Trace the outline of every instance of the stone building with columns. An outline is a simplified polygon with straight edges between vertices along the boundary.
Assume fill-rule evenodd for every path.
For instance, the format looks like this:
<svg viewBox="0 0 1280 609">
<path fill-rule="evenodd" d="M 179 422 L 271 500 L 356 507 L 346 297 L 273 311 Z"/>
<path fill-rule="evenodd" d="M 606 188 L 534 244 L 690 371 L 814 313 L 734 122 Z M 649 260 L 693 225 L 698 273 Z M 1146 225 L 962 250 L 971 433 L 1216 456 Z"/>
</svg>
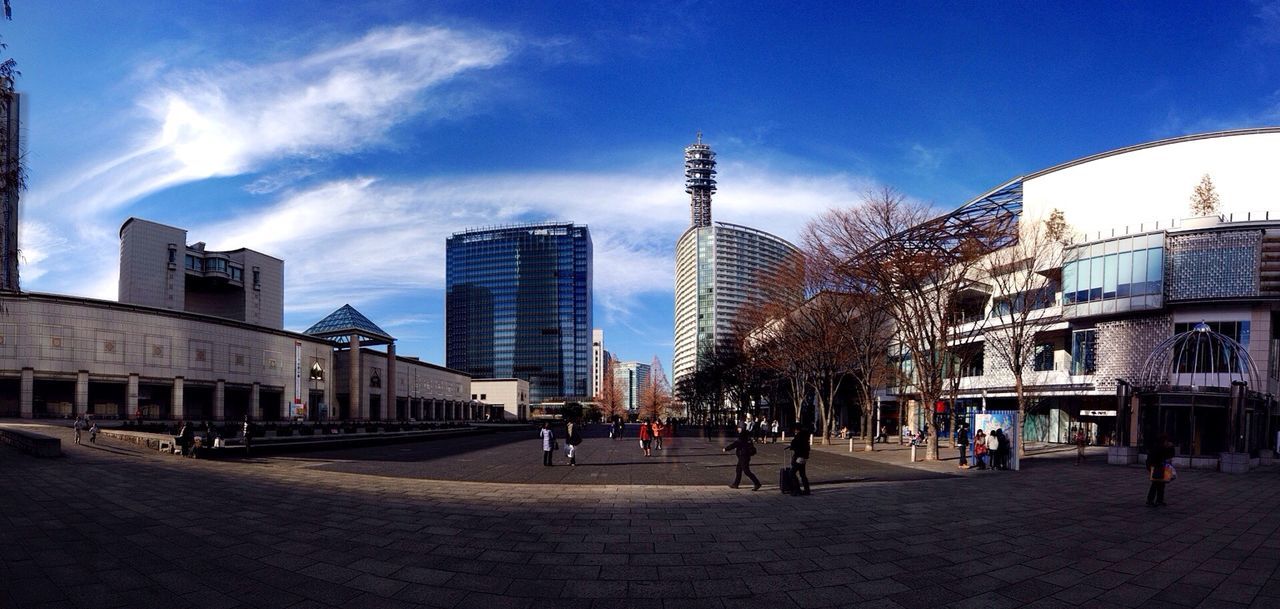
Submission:
<svg viewBox="0 0 1280 609">
<path fill-rule="evenodd" d="M 190 420 L 239 420 L 248 415 L 256 420 L 399 420 L 463 421 L 483 418 L 483 406 L 470 400 L 470 378 L 467 374 L 395 354 L 395 340 L 350 306 L 344 306 L 302 334 L 281 329 L 283 261 L 247 249 L 211 253 L 185 244 L 185 231 L 131 217 L 122 228 L 121 302 L 0 289 L 0 417 L 69 418 L 85 414 L 105 419 Z M 385 354 L 368 348 L 385 344 Z M 352 348 L 361 355 L 352 366 Z M 227 266 L 207 262 L 215 258 Z"/>
</svg>

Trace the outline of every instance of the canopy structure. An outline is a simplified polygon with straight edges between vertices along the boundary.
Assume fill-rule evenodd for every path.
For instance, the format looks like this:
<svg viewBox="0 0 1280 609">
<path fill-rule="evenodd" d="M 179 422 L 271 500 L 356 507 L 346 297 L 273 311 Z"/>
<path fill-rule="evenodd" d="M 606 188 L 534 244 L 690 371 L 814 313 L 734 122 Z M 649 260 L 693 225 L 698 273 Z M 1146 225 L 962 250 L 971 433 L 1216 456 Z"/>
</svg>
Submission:
<svg viewBox="0 0 1280 609">
<path fill-rule="evenodd" d="M 1021 215 L 1023 197 L 1022 178 L 1017 178 L 967 203 L 954 211 L 910 228 L 884 239 L 863 253 L 861 257 L 876 257 L 887 251 L 926 252 L 945 260 L 980 253 L 995 251 L 1016 244 L 1018 236 L 1018 221 Z"/>
<path fill-rule="evenodd" d="M 303 333 L 313 336 L 326 339 L 337 344 L 349 344 L 352 335 L 357 335 L 361 346 L 388 345 L 395 343 L 395 338 L 390 335 L 349 304 L 344 305 L 316 323 Z"/>
<path fill-rule="evenodd" d="M 1190 330 L 1173 335 L 1156 346 L 1147 358 L 1136 380 L 1136 386 L 1141 390 L 1151 391 L 1164 386 L 1230 388 L 1233 384 L 1242 383 L 1255 391 L 1264 386 L 1259 373 L 1246 348 L 1233 338 L 1213 329 L 1202 320 Z"/>
</svg>

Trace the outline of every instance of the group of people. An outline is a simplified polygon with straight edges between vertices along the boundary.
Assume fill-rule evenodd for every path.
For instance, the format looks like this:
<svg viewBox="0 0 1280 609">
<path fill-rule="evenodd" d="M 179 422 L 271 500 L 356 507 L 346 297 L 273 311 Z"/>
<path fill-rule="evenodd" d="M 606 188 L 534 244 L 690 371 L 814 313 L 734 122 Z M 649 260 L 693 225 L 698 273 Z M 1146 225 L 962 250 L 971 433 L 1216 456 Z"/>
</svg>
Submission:
<svg viewBox="0 0 1280 609">
<path fill-rule="evenodd" d="M 570 421 L 566 426 L 565 449 L 570 466 L 576 466 L 577 446 L 581 445 L 582 439 L 579 422 Z M 559 440 L 550 426 L 550 422 L 544 422 L 539 434 L 542 442 L 544 466 L 553 466 L 553 452 L 559 448 Z"/>
<path fill-rule="evenodd" d="M 670 438 L 674 430 L 670 424 L 665 424 L 659 419 L 652 421 L 645 419 L 641 424 L 639 431 L 639 436 L 641 448 L 644 456 L 648 457 L 652 455 L 652 450 L 656 447 L 657 450 L 664 450 L 664 438 Z"/>
<path fill-rule="evenodd" d="M 973 437 L 973 451 L 976 463 L 977 469 L 1009 470 L 1009 462 L 1012 445 L 1011 440 L 1007 437 L 1002 428 L 998 428 L 988 433 L 979 428 Z M 967 445 L 958 443 L 961 453 L 961 467 L 967 467 L 965 460 Z M 967 442 L 967 429 L 964 429 L 964 435 Z"/>
<path fill-rule="evenodd" d="M 78 445 L 82 444 L 82 432 L 87 429 L 89 432 L 89 439 L 90 443 L 96 443 L 96 437 L 99 431 L 98 424 L 86 415 L 78 415 L 73 424 L 74 436 L 74 443 Z"/>
</svg>

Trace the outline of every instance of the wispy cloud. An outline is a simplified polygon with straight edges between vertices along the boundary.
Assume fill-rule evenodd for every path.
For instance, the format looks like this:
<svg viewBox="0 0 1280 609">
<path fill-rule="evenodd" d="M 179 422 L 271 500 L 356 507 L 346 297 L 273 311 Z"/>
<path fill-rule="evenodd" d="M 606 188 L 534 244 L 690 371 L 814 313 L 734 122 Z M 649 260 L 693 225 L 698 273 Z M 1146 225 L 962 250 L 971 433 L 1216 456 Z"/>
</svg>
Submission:
<svg viewBox="0 0 1280 609">
<path fill-rule="evenodd" d="M 467 95 L 456 90 L 431 95 L 465 72 L 495 67 L 507 61 L 519 45 L 515 37 L 487 32 L 420 26 L 375 29 L 358 38 L 307 53 L 294 60 L 255 64 L 231 63 L 199 69 L 166 68 L 156 61 L 137 73 L 139 90 L 150 91 L 136 101 L 141 118 L 119 127 L 119 141 L 104 143 L 100 157 L 37 186 L 24 199 L 23 248 L 27 254 L 26 278 L 36 279 L 59 266 L 46 253 L 60 250 L 64 261 L 93 256 L 114 246 L 114 231 L 101 228 L 119 224 L 118 209 L 162 189 L 208 178 L 261 171 L 282 160 L 306 160 L 356 152 L 384 144 L 393 128 L 411 117 L 444 117 L 459 104 L 468 104 Z M 305 176 L 306 164 L 264 176 L 249 186 L 251 193 L 271 193 Z M 92 285 L 56 281 L 47 288 L 106 297 L 115 295 L 115 279 L 97 274 Z"/>
</svg>

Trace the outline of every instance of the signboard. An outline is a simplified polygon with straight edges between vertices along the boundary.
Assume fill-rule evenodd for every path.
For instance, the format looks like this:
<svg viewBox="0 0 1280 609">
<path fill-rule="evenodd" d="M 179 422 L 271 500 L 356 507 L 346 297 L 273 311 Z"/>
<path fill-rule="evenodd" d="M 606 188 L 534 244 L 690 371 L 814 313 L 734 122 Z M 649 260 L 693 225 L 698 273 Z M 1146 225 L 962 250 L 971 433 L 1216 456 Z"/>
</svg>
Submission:
<svg viewBox="0 0 1280 609">
<path fill-rule="evenodd" d="M 1003 436 L 1010 444 L 1008 452 L 1008 467 L 1012 470 L 1018 470 L 1020 466 L 1017 442 L 1014 431 L 1020 423 L 1017 411 L 990 411 L 978 413 L 970 413 L 969 421 L 971 437 L 975 437 L 979 429 L 988 434 L 997 429 L 1002 430 Z M 972 443 L 969 448 L 972 456 Z"/>
<path fill-rule="evenodd" d="M 1082 410 L 1080 413 L 1081 416 L 1112 417 L 1117 416 L 1117 410 Z"/>
</svg>

